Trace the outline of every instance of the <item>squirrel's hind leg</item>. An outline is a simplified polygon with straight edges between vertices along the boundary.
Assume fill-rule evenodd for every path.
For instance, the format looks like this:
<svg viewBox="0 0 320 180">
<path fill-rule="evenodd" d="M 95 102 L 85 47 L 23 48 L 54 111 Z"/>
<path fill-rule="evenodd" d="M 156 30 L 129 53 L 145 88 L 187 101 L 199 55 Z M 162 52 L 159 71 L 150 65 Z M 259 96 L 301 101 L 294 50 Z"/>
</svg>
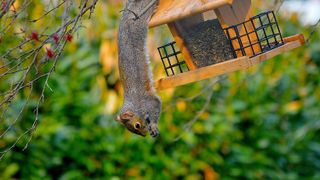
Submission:
<svg viewBox="0 0 320 180">
<path fill-rule="evenodd" d="M 144 9 L 143 8 L 139 14 L 138 14 L 136 19 L 138 19 L 146 13 L 154 4 L 158 2 L 158 0 L 153 0 L 148 4 L 147 5 Z"/>
</svg>

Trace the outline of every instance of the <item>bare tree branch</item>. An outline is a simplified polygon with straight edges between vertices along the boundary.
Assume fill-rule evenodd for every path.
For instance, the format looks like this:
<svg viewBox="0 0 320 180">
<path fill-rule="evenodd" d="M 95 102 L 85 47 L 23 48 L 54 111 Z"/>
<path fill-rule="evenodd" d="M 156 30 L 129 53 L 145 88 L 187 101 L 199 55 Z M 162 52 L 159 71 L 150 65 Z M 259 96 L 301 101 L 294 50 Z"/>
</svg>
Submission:
<svg viewBox="0 0 320 180">
<path fill-rule="evenodd" d="M 228 76 L 224 76 L 216 78 L 210 80 L 210 84 L 206 90 L 205 90 L 207 94 L 205 103 L 202 107 L 191 120 L 184 125 L 183 130 L 184 130 L 178 137 L 174 138 L 173 142 L 175 142 L 179 140 L 183 137 L 184 133 L 189 132 L 193 124 L 197 121 L 198 121 L 201 116 L 209 107 L 213 97 L 214 91 L 212 90 L 214 86 L 220 82 L 221 80 L 226 78 Z M 203 93 L 205 93 L 204 91 Z"/>
<path fill-rule="evenodd" d="M 44 79 L 41 90 L 40 96 L 34 109 L 34 120 L 31 126 L 16 138 L 14 142 L 9 146 L 0 151 L 0 160 L 8 152 L 13 149 L 22 138 L 28 136 L 27 141 L 24 146 L 23 151 L 27 148 L 32 139 L 34 133 L 39 122 L 39 109 L 45 99 L 45 94 L 47 87 L 50 91 L 54 91 L 49 87 L 49 80 L 57 65 L 60 57 L 67 43 L 72 40 L 72 34 L 78 30 L 82 23 L 81 20 L 88 11 L 89 19 L 96 5 L 98 0 L 82 0 L 79 7 L 75 7 L 73 1 L 67 0 L 59 1 L 38 18 L 24 22 L 28 25 L 32 25 L 32 23 L 36 23 L 40 20 L 47 20 L 50 13 L 52 15 L 64 6 L 63 13 L 61 17 L 61 25 L 57 27 L 52 27 L 49 25 L 42 30 L 43 32 L 39 33 L 35 31 L 30 34 L 28 34 L 26 29 L 21 29 L 21 32 L 13 32 L 7 33 L 8 29 L 16 23 L 20 16 L 32 2 L 32 1 L 25 0 L 21 8 L 16 10 L 14 7 L 14 12 L 10 13 L 4 13 L 0 18 L 6 16 L 7 20 L 3 21 L 4 28 L 0 29 L 0 36 L 6 34 L 5 38 L 10 35 L 22 37 L 21 41 L 12 48 L 10 48 L 1 55 L 0 56 L 0 61 L 3 62 L 0 67 L 1 72 L 0 79 L 20 73 L 21 75 L 17 81 L 13 81 L 6 92 L 0 94 L 0 108 L 2 112 L 2 119 L 8 111 L 10 105 L 23 89 L 30 88 L 30 92 L 25 102 L 14 119 L 1 134 L 0 138 L 5 138 L 6 134 L 14 127 L 21 117 L 32 95 L 34 85 L 39 82 L 39 80 Z M 38 70 L 43 66 L 45 66 L 44 62 L 48 62 L 49 60 L 53 63 L 47 72 L 41 73 L 44 69 Z M 70 13 L 72 8 L 78 8 L 78 13 L 75 17 L 71 17 Z M 48 49 L 45 45 L 50 44 L 52 46 Z M 13 5 L 14 0 L 11 0 L 9 5 Z M 44 33 L 50 29 L 52 33 Z M 47 51 L 43 52 L 44 46 Z M 27 48 L 31 46 L 34 48 L 29 49 Z M 32 77 L 36 74 L 35 78 Z"/>
</svg>

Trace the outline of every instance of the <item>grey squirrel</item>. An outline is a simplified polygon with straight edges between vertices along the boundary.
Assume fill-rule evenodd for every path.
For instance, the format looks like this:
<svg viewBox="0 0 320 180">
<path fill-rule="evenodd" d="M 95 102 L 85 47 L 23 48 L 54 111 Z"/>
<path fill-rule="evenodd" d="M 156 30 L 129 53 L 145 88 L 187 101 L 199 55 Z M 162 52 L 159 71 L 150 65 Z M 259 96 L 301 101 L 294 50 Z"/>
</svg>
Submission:
<svg viewBox="0 0 320 180">
<path fill-rule="evenodd" d="M 120 79 L 124 89 L 124 103 L 116 120 L 122 124 L 130 131 L 141 136 L 145 136 L 149 130 L 150 135 L 154 137 L 158 136 L 159 133 L 158 128 L 158 121 L 161 111 L 161 100 L 157 95 L 153 83 L 153 77 L 151 72 L 150 65 L 146 42 L 147 44 L 148 23 L 157 5 L 159 0 L 128 0 L 122 14 L 119 25 L 118 34 L 118 45 L 119 67 Z"/>
</svg>

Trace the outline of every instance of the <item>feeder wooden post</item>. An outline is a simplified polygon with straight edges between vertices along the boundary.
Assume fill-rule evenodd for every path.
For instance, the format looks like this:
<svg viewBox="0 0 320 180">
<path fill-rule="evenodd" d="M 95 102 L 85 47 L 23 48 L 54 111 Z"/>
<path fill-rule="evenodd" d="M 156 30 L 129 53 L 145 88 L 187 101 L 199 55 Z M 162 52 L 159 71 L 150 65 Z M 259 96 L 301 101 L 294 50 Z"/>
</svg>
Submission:
<svg viewBox="0 0 320 180">
<path fill-rule="evenodd" d="M 235 1 L 230 5 L 226 5 L 215 9 L 215 11 L 221 24 L 223 28 L 226 28 L 243 22 L 249 19 L 253 16 L 252 6 L 251 4 L 251 0 L 242 0 L 240 1 Z M 245 47 L 251 44 L 252 44 L 258 40 L 258 35 L 255 33 L 251 33 L 247 36 L 245 36 L 241 37 L 241 42 L 243 45 L 243 47 Z M 241 35 L 243 34 L 247 34 L 254 31 L 254 24 L 247 22 L 249 23 L 244 23 L 246 28 L 240 27 L 243 29 L 239 29 L 238 33 Z M 253 55 L 255 51 L 256 53 L 261 52 L 261 48 L 258 44 L 254 44 L 256 45 L 253 45 L 253 53 L 251 48 L 245 48 L 244 51 L 245 51 L 247 56 Z M 239 41 L 232 41 L 232 43 L 235 48 L 239 48 L 240 46 Z M 233 31 L 228 32 L 230 33 L 230 37 L 235 37 L 237 32 Z M 238 57 L 242 56 L 241 52 L 237 52 Z"/>
<path fill-rule="evenodd" d="M 192 70 L 197 69 L 197 68 L 193 62 L 190 53 L 185 45 L 183 38 L 181 37 L 177 27 L 176 28 L 177 24 L 173 23 L 169 23 L 168 26 L 177 44 L 177 45 L 181 52 L 189 69 Z"/>
</svg>

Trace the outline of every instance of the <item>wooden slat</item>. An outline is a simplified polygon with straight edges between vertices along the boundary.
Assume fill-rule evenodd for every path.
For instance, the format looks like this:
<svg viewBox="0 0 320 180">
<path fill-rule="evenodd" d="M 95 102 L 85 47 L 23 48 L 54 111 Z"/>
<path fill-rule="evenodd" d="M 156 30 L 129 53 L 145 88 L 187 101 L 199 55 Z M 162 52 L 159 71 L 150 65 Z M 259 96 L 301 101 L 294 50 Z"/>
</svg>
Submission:
<svg viewBox="0 0 320 180">
<path fill-rule="evenodd" d="M 291 50 L 303 45 L 301 40 L 304 39 L 303 35 L 296 35 L 284 39 L 287 43 L 282 46 L 262 54 L 255 57 L 249 59 L 248 57 L 242 57 L 235 59 L 223 62 L 223 63 L 216 64 L 198 69 L 184 73 L 169 77 L 163 78 L 155 82 L 155 86 L 157 90 L 162 90 L 179 86 L 198 81 L 228 73 L 240 70 L 246 69 L 252 66 L 263 62 L 275 56 L 280 54 Z"/>
<path fill-rule="evenodd" d="M 194 82 L 217 76 L 235 71 L 242 69 L 246 69 L 246 68 L 250 67 L 250 62 L 248 57 L 242 57 L 235 59 L 231 60 L 205 67 L 191 71 L 180 74 L 170 77 L 164 78 L 159 80 L 155 83 L 155 87 L 159 90 L 176 87 L 177 86 L 183 85 Z"/>
<path fill-rule="evenodd" d="M 201 0 L 160 0 L 159 5 L 155 13 L 152 17 L 149 23 L 149 27 L 153 27 L 161 25 L 170 23 L 186 17 L 205 12 L 222 6 L 227 4 L 231 4 L 234 0 L 207 0 L 207 2 L 205 2 Z"/>
<path fill-rule="evenodd" d="M 250 58 L 251 64 L 253 65 L 257 64 L 262 63 L 262 62 L 274 57 L 277 55 L 281 54 L 301 46 L 302 45 L 299 40 L 294 41 L 290 42 L 289 42 L 283 45 L 282 46 L 267 52 L 260 55 L 256 56 L 252 58 Z"/>
<path fill-rule="evenodd" d="M 299 41 L 302 45 L 305 44 L 305 39 L 303 34 L 298 34 L 296 35 L 290 36 L 283 39 L 285 43 L 294 41 L 299 40 Z"/>
</svg>

